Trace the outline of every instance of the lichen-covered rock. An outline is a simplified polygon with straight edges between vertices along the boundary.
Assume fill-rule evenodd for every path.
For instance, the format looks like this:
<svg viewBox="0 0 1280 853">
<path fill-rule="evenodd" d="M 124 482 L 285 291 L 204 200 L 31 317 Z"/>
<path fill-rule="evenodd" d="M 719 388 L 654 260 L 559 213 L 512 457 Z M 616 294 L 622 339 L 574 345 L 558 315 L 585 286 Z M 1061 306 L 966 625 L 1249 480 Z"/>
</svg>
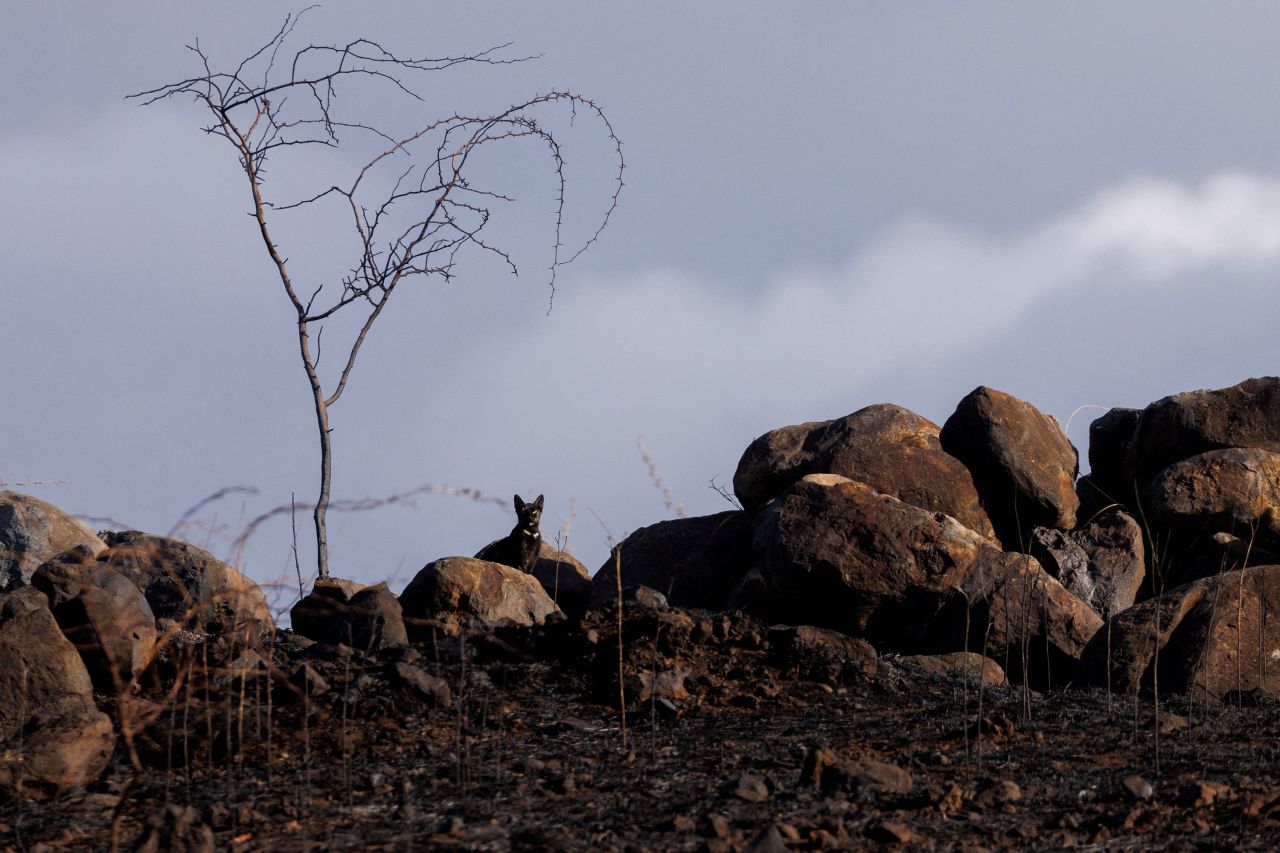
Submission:
<svg viewBox="0 0 1280 853">
<path fill-rule="evenodd" d="M 82 545 L 95 556 L 107 546 L 82 522 L 49 503 L 30 496 L 4 490 L 0 495 L 0 592 L 7 591 L 29 583 L 32 574 L 40 565 L 61 553 Z"/>
<path fill-rule="evenodd" d="M 774 430 L 753 441 L 740 460 L 734 478 L 734 490 L 745 509 L 754 512 L 793 483 L 810 474 L 834 474 L 865 483 L 880 492 L 930 511 L 944 512 L 985 536 L 994 535 L 990 520 L 983 509 L 971 475 L 966 466 L 943 449 L 937 425 L 900 406 L 878 403 L 836 420 L 793 425 Z"/>
</svg>

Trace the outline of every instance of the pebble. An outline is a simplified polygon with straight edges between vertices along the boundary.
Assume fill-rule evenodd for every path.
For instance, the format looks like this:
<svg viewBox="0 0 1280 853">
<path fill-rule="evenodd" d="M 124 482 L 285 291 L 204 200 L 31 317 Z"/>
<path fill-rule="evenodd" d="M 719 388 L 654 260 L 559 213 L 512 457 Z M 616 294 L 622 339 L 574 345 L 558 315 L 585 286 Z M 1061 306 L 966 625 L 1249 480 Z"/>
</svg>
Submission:
<svg viewBox="0 0 1280 853">
<path fill-rule="evenodd" d="M 1134 774 L 1125 778 L 1122 783 L 1126 791 L 1136 800 L 1142 801 L 1150 799 L 1154 795 L 1154 790 L 1151 784 L 1140 775 Z"/>
</svg>

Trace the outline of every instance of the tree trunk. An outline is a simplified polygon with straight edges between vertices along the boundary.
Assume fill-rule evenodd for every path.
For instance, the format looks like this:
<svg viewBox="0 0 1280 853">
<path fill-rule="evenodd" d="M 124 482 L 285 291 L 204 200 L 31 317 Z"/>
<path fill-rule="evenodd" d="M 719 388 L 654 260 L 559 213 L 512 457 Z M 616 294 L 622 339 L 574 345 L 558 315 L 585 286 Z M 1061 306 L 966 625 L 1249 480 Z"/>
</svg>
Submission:
<svg viewBox="0 0 1280 853">
<path fill-rule="evenodd" d="M 318 579 L 329 579 L 326 514 L 330 499 L 330 489 L 332 474 L 331 439 L 327 407 L 318 386 L 314 386 L 317 421 L 319 432 L 321 456 L 321 484 L 320 493 L 313 513 L 316 537 Z"/>
</svg>

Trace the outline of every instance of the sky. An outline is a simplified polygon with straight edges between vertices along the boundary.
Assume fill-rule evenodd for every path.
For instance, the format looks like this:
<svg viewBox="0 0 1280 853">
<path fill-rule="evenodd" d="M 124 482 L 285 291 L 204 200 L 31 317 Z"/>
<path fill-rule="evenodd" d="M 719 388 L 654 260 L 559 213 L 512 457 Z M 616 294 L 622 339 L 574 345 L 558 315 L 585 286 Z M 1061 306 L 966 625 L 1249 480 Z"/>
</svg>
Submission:
<svg viewBox="0 0 1280 853">
<path fill-rule="evenodd" d="M 594 571 L 615 539 L 662 519 L 731 509 L 721 493 L 749 441 L 776 426 L 843 416 L 875 402 L 897 402 L 940 424 L 965 394 L 982 383 L 1017 395 L 1058 418 L 1085 457 L 1089 421 L 1107 409 L 1277 372 L 1276 290 L 1280 261 L 1279 7 L 1269 3 L 769 3 L 415 2 L 327 2 L 303 15 L 295 46 L 370 38 L 402 54 L 459 55 L 503 44 L 519 64 L 455 69 L 422 78 L 422 103 L 358 92 L 342 105 L 397 125 L 422 125 L 443 114 L 493 112 L 542 92 L 572 89 L 602 106 L 623 144 L 626 187 L 599 243 L 560 273 L 548 314 L 555 184 L 544 151 L 516 145 L 481 163 L 483 180 L 517 199 L 499 210 L 493 234 L 518 260 L 518 278 L 481 253 L 463 257 L 452 283 L 422 280 L 398 293 L 372 332 L 333 418 L 335 500 L 381 498 L 439 486 L 474 489 L 488 500 L 428 493 L 374 510 L 330 514 L 332 573 L 399 588 L 434 558 L 473 553 L 512 526 L 511 494 L 545 494 L 544 536 L 564 541 Z M 135 4 L 13 4 L 0 34 L 0 482 L 90 519 L 165 534 L 207 497 L 230 489 L 192 514 L 179 532 L 262 581 L 294 577 L 288 514 L 260 523 L 238 555 L 231 545 L 253 518 L 318 492 L 315 425 L 288 304 L 252 223 L 245 181 L 226 142 L 202 134 L 200 106 L 180 99 L 144 107 L 123 96 L 197 73 L 195 38 L 218 68 L 235 64 L 271 37 L 294 5 L 255 2 Z M 614 167 L 598 123 L 550 111 L 545 120 L 564 137 L 568 190 L 565 244 L 581 244 L 608 203 Z M 280 242 L 303 282 L 333 282 L 349 263 L 345 232 L 331 219 L 280 219 Z M 358 151 L 280 153 L 265 188 L 291 200 L 358 165 Z M 301 569 L 315 565 L 306 514 L 298 514 Z M 333 370 L 345 326 L 333 324 L 321 368 Z"/>
</svg>

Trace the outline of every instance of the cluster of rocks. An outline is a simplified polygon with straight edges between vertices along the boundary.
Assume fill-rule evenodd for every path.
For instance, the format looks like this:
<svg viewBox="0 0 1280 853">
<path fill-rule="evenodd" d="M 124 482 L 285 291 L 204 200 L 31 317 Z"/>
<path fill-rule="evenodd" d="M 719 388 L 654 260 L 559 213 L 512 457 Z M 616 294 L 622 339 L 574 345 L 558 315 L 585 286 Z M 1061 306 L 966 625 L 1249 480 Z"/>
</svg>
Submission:
<svg viewBox="0 0 1280 853">
<path fill-rule="evenodd" d="M 51 504 L 15 492 L 0 492 L 0 660 L 17 663 L 0 667 L 0 749 L 22 758 L 0 765 L 0 791 L 41 797 L 94 780 L 123 741 L 131 754 L 162 749 L 162 711 L 129 698 L 176 683 L 198 652 L 212 679 L 238 678 L 287 702 L 298 697 L 357 702 L 362 687 L 350 678 L 353 654 L 372 668 L 364 686 L 383 680 L 433 706 L 450 705 L 450 687 L 424 664 L 424 648 L 437 659 L 465 659 L 467 641 L 490 656 L 528 661 L 545 654 L 581 662 L 604 702 L 617 695 L 677 715 L 692 686 L 725 691 L 720 674 L 696 671 L 681 650 L 699 644 L 725 644 L 768 656 L 774 665 L 832 685 L 874 676 L 883 659 L 904 672 L 959 673 L 979 684 L 1004 684 L 1005 674 L 1039 686 L 1081 679 L 1132 693 L 1148 688 L 1158 673 L 1161 690 L 1208 696 L 1279 695 L 1280 571 L 1270 555 L 1280 553 L 1280 378 L 1168 397 L 1140 410 L 1111 410 L 1090 428 L 1090 475 L 1079 479 L 1077 454 L 1056 422 L 1026 402 L 984 386 L 967 395 L 941 427 L 896 405 L 873 405 L 838 420 L 783 427 L 759 437 L 743 454 L 733 480 L 741 510 L 656 523 L 625 538 L 596 573 L 546 543 L 530 573 L 476 558 L 448 557 L 427 564 L 398 596 L 385 585 L 323 580 L 291 608 L 291 631 L 278 631 L 262 589 L 230 566 L 184 541 L 132 531 L 96 534 Z M 608 633 L 617 626 L 628 648 L 648 648 L 649 662 L 620 670 Z M 725 701 L 747 707 L 754 697 L 732 691 Z M 325 662 L 346 660 L 342 685 Z M 835 769 L 812 772 L 824 786 Z"/>
<path fill-rule="evenodd" d="M 874 405 L 837 420 L 785 426 L 762 435 L 745 450 L 733 481 L 742 510 L 654 524 L 624 540 L 592 580 L 597 601 L 613 595 L 619 566 L 624 585 L 642 583 L 665 592 L 674 605 L 715 609 L 743 608 L 771 621 L 822 626 L 871 642 L 881 653 L 936 654 L 976 651 L 1002 662 L 1015 677 L 1048 684 L 1078 678 L 1131 692 L 1149 688 L 1158 673 L 1162 689 L 1220 698 L 1230 692 L 1280 694 L 1280 669 L 1270 660 L 1280 646 L 1280 619 L 1273 618 L 1280 545 L 1280 379 L 1265 377 L 1224 389 L 1180 393 L 1139 409 L 1112 409 L 1092 424 L 1088 476 L 1078 477 L 1078 455 L 1056 421 L 1026 402 L 984 386 L 967 395 L 941 427 L 897 405 Z"/>
</svg>

